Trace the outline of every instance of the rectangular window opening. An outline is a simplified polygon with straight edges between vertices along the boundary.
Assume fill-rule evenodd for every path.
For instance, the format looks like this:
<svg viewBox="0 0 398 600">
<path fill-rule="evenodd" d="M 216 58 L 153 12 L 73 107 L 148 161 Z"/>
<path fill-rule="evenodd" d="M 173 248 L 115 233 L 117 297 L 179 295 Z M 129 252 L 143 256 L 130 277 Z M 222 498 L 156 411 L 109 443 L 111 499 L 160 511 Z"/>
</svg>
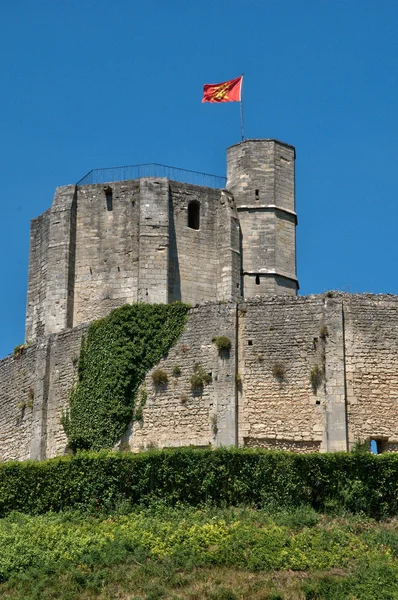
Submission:
<svg viewBox="0 0 398 600">
<path fill-rule="evenodd" d="M 104 189 L 105 193 L 106 201 L 106 205 L 107 211 L 113 211 L 113 193 L 112 188 L 108 186 Z"/>
</svg>

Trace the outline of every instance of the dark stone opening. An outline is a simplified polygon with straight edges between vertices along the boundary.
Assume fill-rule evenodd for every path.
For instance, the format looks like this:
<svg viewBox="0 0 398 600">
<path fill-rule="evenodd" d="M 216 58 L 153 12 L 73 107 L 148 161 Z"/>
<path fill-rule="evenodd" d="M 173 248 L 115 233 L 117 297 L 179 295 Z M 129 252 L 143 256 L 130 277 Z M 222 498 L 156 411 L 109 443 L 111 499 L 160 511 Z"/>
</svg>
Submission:
<svg viewBox="0 0 398 600">
<path fill-rule="evenodd" d="M 109 187 L 104 188 L 106 200 L 106 203 L 107 211 L 112 211 L 113 209 L 113 193 L 112 188 L 108 186 Z"/>
<path fill-rule="evenodd" d="M 200 228 L 200 206 L 199 202 L 195 201 L 193 201 L 188 204 L 188 227 L 197 230 Z"/>
</svg>

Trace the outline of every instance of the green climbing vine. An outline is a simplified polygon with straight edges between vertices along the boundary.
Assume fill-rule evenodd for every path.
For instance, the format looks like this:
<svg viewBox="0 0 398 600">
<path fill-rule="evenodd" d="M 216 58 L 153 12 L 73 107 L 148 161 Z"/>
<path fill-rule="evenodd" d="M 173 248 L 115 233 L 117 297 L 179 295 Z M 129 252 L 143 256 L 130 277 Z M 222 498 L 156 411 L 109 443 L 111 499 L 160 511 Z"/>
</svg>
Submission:
<svg viewBox="0 0 398 600">
<path fill-rule="evenodd" d="M 62 414 L 62 423 L 72 449 L 87 449 L 96 450 L 113 447 L 124 432 L 128 424 L 134 417 L 135 408 L 142 412 L 142 400 L 139 406 L 135 407 L 139 387 L 148 371 L 166 354 L 183 332 L 189 306 L 179 302 L 168 305 L 158 305 L 140 304 L 126 305 L 114 310 L 106 317 L 90 324 L 87 334 L 82 342 L 78 368 L 78 380 L 70 395 L 69 409 Z"/>
</svg>

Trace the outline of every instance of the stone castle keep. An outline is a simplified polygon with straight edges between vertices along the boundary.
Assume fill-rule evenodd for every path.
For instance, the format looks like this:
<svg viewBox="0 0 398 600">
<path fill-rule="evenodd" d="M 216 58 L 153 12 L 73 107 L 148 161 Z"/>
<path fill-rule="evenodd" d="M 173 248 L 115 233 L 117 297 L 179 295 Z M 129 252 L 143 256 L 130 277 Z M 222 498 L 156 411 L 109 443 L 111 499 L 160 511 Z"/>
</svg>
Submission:
<svg viewBox="0 0 398 600">
<path fill-rule="evenodd" d="M 149 447 L 231 445 L 283 449 L 301 452 L 349 450 L 356 441 L 376 440 L 378 451 L 398 451 L 398 297 L 387 295 L 355 295 L 332 292 L 317 296 L 297 297 L 298 283 L 296 273 L 295 148 L 275 140 L 245 140 L 227 150 L 227 178 L 225 187 L 208 187 L 175 181 L 164 177 L 143 177 L 98 183 L 83 183 L 57 188 L 51 208 L 32 221 L 25 347 L 0 362 L 0 460 L 52 457 L 64 453 L 68 443 L 60 420 L 76 376 L 81 341 L 90 321 L 105 316 L 113 309 L 129 302 L 168 303 L 179 300 L 192 305 L 184 333 L 159 366 L 170 376 L 167 388 L 158 391 L 148 372 L 145 383 L 148 394 L 142 423 L 132 422 L 121 442 L 135 451 Z M 200 395 L 193 394 L 189 382 L 194 364 L 200 363 L 213 378 Z M 219 354 L 212 340 L 222 334 L 233 343 L 228 358 Z M 182 372 L 178 378 L 171 375 L 176 364 Z"/>
</svg>

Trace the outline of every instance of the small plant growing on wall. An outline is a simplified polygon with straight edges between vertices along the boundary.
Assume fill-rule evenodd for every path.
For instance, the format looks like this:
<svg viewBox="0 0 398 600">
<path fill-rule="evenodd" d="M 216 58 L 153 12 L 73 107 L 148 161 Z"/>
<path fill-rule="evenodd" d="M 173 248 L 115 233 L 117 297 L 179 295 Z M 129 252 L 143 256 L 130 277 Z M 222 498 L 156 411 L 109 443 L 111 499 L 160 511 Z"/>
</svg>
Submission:
<svg viewBox="0 0 398 600">
<path fill-rule="evenodd" d="M 136 421 L 142 425 L 143 423 L 143 410 L 146 404 L 147 398 L 147 392 L 145 387 L 142 387 L 139 394 L 138 399 L 138 401 L 133 414 L 133 421 Z"/>
<path fill-rule="evenodd" d="M 351 452 L 359 454 L 368 454 L 370 451 L 370 440 L 363 440 L 365 441 L 356 440 L 351 449 Z"/>
<path fill-rule="evenodd" d="M 324 377 L 324 372 L 322 368 L 318 365 L 314 365 L 311 369 L 310 374 L 310 381 L 314 394 L 316 394 L 323 381 Z"/>
<path fill-rule="evenodd" d="M 213 414 L 210 419 L 213 435 L 217 435 L 218 431 L 218 424 L 217 415 L 215 414 Z"/>
<path fill-rule="evenodd" d="M 242 389 L 242 377 L 240 373 L 237 373 L 235 377 L 236 383 L 237 386 L 239 391 L 243 390 Z"/>
<path fill-rule="evenodd" d="M 197 391 L 203 389 L 204 385 L 211 383 L 212 379 L 211 374 L 206 372 L 202 366 L 196 363 L 194 367 L 194 372 L 190 378 L 191 389 Z"/>
<path fill-rule="evenodd" d="M 275 362 L 272 368 L 272 373 L 274 377 L 277 381 L 281 383 L 285 380 L 286 372 L 285 366 L 283 363 L 279 362 Z"/>
<path fill-rule="evenodd" d="M 192 391 L 193 390 L 198 390 L 202 389 L 204 384 L 203 379 L 198 373 L 193 373 L 190 378 L 190 383 Z"/>
<path fill-rule="evenodd" d="M 15 347 L 13 352 L 14 356 L 15 360 L 16 359 L 20 358 L 22 354 L 24 349 L 25 349 L 25 345 L 24 344 L 20 344 Z"/>
<path fill-rule="evenodd" d="M 173 369 L 172 373 L 174 377 L 180 377 L 182 372 L 181 367 L 177 365 L 173 367 Z"/>
<path fill-rule="evenodd" d="M 131 450 L 130 444 L 126 441 L 120 442 L 118 450 L 121 452 L 130 452 Z"/>
<path fill-rule="evenodd" d="M 220 355 L 224 356 L 228 356 L 230 352 L 232 344 L 231 339 L 226 336 L 218 336 L 212 339 L 213 342 L 216 346 Z"/>
<path fill-rule="evenodd" d="M 320 329 L 319 336 L 324 342 L 329 335 L 328 329 L 326 325 L 323 325 Z"/>
<path fill-rule="evenodd" d="M 160 369 L 156 369 L 152 374 L 152 379 L 155 386 L 158 387 L 166 386 L 168 382 L 168 376 L 166 372 Z"/>
</svg>

